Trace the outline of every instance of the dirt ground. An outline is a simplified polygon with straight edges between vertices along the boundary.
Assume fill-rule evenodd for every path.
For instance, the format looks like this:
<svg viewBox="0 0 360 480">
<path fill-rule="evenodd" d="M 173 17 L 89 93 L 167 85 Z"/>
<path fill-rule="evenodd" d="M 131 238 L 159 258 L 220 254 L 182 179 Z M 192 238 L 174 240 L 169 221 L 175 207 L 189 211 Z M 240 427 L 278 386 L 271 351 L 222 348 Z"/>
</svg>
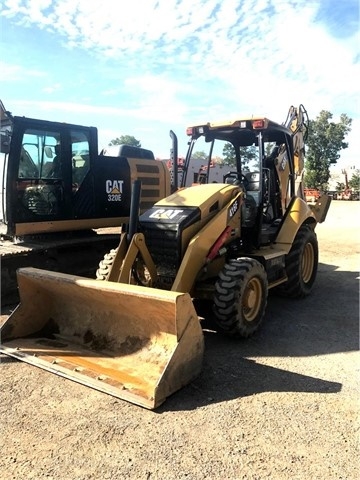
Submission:
<svg viewBox="0 0 360 480">
<path fill-rule="evenodd" d="M 266 318 L 261 331 L 249 340 L 237 341 L 224 338 L 213 331 L 204 331 L 206 350 L 202 373 L 194 382 L 173 395 L 156 412 L 146 410 L 7 357 L 1 356 L 0 425 L 0 477 L 6 480 L 52 479 L 71 480 L 99 479 L 180 480 L 241 480 L 285 479 L 354 480 L 360 478 L 359 452 L 359 316 L 360 202 L 333 201 L 326 222 L 317 228 L 320 251 L 320 261 L 317 281 L 312 295 L 305 300 L 297 301 L 270 296 Z"/>
</svg>

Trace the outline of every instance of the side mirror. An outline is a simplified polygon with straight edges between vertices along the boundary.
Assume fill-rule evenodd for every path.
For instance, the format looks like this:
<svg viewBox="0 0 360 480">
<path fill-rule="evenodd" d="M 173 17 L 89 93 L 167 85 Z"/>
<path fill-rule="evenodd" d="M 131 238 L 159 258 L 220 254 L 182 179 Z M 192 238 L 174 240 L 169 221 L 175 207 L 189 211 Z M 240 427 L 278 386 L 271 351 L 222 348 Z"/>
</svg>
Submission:
<svg viewBox="0 0 360 480">
<path fill-rule="evenodd" d="M 48 158 L 52 159 L 53 157 L 53 152 L 51 147 L 49 146 L 45 146 L 44 151 L 45 154 L 47 158 Z"/>
</svg>

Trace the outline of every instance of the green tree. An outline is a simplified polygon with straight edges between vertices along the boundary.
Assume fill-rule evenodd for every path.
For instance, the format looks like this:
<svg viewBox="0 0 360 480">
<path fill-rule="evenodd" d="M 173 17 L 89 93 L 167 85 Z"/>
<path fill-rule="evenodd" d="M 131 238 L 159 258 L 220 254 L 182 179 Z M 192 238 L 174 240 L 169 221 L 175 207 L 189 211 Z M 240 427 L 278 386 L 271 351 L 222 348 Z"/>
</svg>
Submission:
<svg viewBox="0 0 360 480">
<path fill-rule="evenodd" d="M 345 190 L 345 184 L 341 182 L 337 182 L 336 187 L 337 188 L 335 188 L 337 192 L 340 192 Z"/>
<path fill-rule="evenodd" d="M 350 188 L 354 189 L 355 191 L 359 191 L 360 189 L 360 170 L 356 170 L 354 174 L 352 176 L 348 183 Z"/>
<path fill-rule="evenodd" d="M 330 174 L 330 165 L 336 163 L 340 156 L 340 150 L 348 148 L 348 143 L 344 141 L 346 136 L 351 130 L 352 119 L 345 114 L 341 114 L 340 121 L 336 123 L 331 121 L 333 116 L 330 111 L 322 110 L 315 120 L 309 120 L 308 137 L 306 143 L 307 146 L 305 168 L 305 185 L 310 188 L 317 188 L 322 190 L 326 190 Z"/>
<path fill-rule="evenodd" d="M 194 160 L 200 160 L 206 162 L 208 158 L 208 155 L 203 151 L 197 151 L 193 153 L 191 157 Z"/>
<path fill-rule="evenodd" d="M 257 147 L 253 146 L 248 147 L 241 147 L 239 148 L 242 165 L 243 167 L 248 165 L 250 161 L 254 161 L 258 159 Z M 224 163 L 226 165 L 232 166 L 236 167 L 236 159 L 235 150 L 232 144 L 228 142 L 225 145 L 223 149 Z"/>
<path fill-rule="evenodd" d="M 123 135 L 121 136 L 116 138 L 110 141 L 109 146 L 114 145 L 121 145 L 121 144 L 133 146 L 137 147 L 141 147 L 141 145 L 140 141 L 135 138 L 134 136 L 128 135 Z"/>
<path fill-rule="evenodd" d="M 228 142 L 228 143 L 225 144 L 222 154 L 223 154 L 223 161 L 225 165 L 236 166 L 236 159 L 235 150 L 232 144 Z"/>
<path fill-rule="evenodd" d="M 274 142 L 266 142 L 265 145 L 265 154 L 266 156 L 270 156 L 272 154 L 273 150 L 276 146 L 276 143 Z"/>
</svg>

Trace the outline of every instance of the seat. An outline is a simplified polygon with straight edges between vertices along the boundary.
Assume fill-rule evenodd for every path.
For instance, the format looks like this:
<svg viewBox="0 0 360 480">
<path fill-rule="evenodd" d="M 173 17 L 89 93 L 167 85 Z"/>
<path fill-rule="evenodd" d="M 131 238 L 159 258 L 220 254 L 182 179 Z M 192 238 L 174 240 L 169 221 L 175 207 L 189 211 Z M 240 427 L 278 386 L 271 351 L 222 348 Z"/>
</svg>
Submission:
<svg viewBox="0 0 360 480">
<path fill-rule="evenodd" d="M 247 197 L 251 197 L 255 202 L 257 206 L 259 205 L 260 201 L 260 173 L 258 172 L 247 172 L 245 175 L 245 188 L 247 196 Z"/>
<path fill-rule="evenodd" d="M 260 172 L 247 172 L 245 175 L 246 181 L 247 181 L 246 185 L 246 189 L 252 191 L 260 190 Z"/>
<path fill-rule="evenodd" d="M 258 208 L 260 201 L 260 172 L 246 172 L 244 175 L 244 186 L 245 190 L 244 203 L 242 209 L 242 227 L 252 227 L 255 223 L 257 215 Z"/>
</svg>

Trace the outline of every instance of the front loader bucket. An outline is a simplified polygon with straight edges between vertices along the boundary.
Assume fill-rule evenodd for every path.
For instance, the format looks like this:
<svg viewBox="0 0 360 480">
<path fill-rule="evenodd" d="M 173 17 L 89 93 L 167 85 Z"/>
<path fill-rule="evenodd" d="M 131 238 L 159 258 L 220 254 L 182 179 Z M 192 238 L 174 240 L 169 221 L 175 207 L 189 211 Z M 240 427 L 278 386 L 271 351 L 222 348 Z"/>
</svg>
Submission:
<svg viewBox="0 0 360 480">
<path fill-rule="evenodd" d="M 150 409 L 156 408 L 171 394 L 187 384 L 198 375 L 201 369 L 204 345 L 202 330 L 190 296 L 186 294 L 124 284 L 95 280 L 31 268 L 18 269 L 18 280 L 20 304 L 0 329 L 1 339 L 0 351 L 13 357 L 114 396 Z"/>
</svg>

